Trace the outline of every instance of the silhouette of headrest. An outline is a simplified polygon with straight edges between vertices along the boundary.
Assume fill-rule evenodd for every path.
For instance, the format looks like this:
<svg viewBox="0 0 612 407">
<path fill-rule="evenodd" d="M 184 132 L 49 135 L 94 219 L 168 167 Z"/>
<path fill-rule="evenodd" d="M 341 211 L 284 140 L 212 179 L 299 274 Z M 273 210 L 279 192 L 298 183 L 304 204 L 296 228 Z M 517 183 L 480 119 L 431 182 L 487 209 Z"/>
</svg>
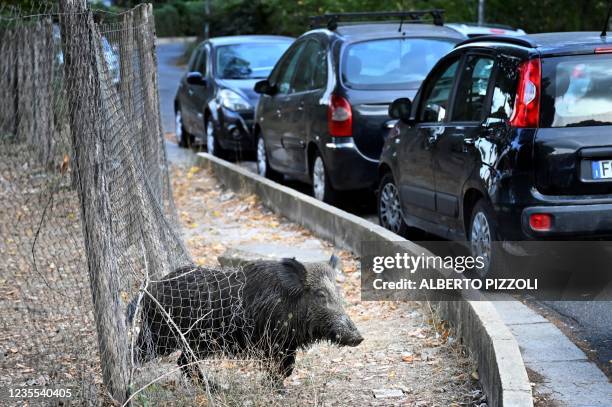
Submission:
<svg viewBox="0 0 612 407">
<path fill-rule="evenodd" d="M 362 63 L 361 59 L 357 56 L 355 55 L 350 55 L 347 60 L 346 64 L 346 68 L 347 76 L 351 78 L 353 78 L 358 77 L 361 73 L 362 67 Z"/>
</svg>

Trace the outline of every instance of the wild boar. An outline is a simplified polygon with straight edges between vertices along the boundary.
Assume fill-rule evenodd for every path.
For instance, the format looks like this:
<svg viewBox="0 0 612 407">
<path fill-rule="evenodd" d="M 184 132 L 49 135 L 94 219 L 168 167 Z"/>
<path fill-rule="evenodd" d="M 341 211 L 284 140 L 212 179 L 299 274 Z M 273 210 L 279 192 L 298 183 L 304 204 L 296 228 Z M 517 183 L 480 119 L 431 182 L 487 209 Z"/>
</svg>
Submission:
<svg viewBox="0 0 612 407">
<path fill-rule="evenodd" d="M 357 346 L 364 340 L 358 330 L 343 308 L 341 296 L 335 282 L 335 265 L 338 259 L 334 255 L 328 263 L 309 263 L 305 265 L 291 258 L 278 261 L 259 261 L 247 264 L 242 270 L 223 270 L 200 267 L 183 267 L 164 277 L 162 281 L 151 283 L 141 301 L 142 320 L 134 351 L 137 362 L 143 362 L 181 350 L 178 363 L 184 373 L 193 379 L 200 372 L 189 367 L 195 359 L 202 359 L 215 354 L 237 355 L 255 352 L 273 361 L 268 368 L 273 379 L 280 383 L 292 373 L 297 351 L 320 341 L 328 341 L 343 346 Z M 135 299 L 128 308 L 128 320 L 132 319 L 136 306 Z"/>
</svg>

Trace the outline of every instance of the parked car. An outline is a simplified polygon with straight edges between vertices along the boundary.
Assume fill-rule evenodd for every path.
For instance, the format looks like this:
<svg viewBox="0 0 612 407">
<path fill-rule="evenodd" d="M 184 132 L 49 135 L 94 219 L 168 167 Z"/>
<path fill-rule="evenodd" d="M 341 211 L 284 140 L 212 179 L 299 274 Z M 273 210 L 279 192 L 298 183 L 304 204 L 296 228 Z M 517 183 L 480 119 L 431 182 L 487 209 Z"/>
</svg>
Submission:
<svg viewBox="0 0 612 407">
<path fill-rule="evenodd" d="M 262 96 L 257 107 L 254 131 L 257 142 L 257 166 L 259 174 L 269 176 L 280 173 L 311 184 L 315 198 L 331 203 L 338 198 L 338 191 L 358 190 L 375 187 L 377 182 L 377 167 L 384 140 L 393 124 L 388 114 L 388 107 L 399 91 L 412 97 L 432 66 L 465 37 L 450 28 L 443 27 L 440 16 L 435 15 L 437 24 L 398 22 L 360 23 L 338 26 L 338 22 L 351 14 L 326 15 L 329 26 L 312 30 L 300 36 L 279 61 L 268 79 L 258 83 L 255 88 Z M 375 16 L 422 16 L 426 13 L 354 13 L 360 17 Z"/>
<path fill-rule="evenodd" d="M 212 38 L 201 43 L 192 53 L 186 74 L 181 79 L 175 99 L 175 130 L 178 143 L 182 147 L 189 147 L 196 139 L 205 143 L 210 154 L 221 156 L 229 150 L 238 151 L 253 151 L 255 145 L 251 133 L 254 109 L 260 96 L 252 90 L 256 81 L 267 77 L 277 61 L 293 41 L 293 38 L 280 36 L 250 35 Z"/>
<path fill-rule="evenodd" d="M 378 211 L 380 224 L 397 233 L 407 233 L 409 227 L 416 227 L 449 239 L 469 241 L 473 254 L 485 256 L 489 266 L 497 261 L 491 250 L 492 242 L 510 242 L 539 239 L 583 239 L 612 237 L 612 41 L 595 33 L 554 33 L 514 37 L 479 37 L 465 41 L 437 63 L 422 85 L 413 102 L 406 98 L 395 100 L 389 113 L 400 120 L 384 146 L 379 170 Z"/>
<path fill-rule="evenodd" d="M 489 35 L 521 36 L 526 35 L 525 30 L 514 28 L 510 26 L 497 24 L 484 24 L 480 25 L 476 23 L 446 23 L 445 26 L 456 30 L 469 38 L 473 38 L 478 36 Z"/>
</svg>

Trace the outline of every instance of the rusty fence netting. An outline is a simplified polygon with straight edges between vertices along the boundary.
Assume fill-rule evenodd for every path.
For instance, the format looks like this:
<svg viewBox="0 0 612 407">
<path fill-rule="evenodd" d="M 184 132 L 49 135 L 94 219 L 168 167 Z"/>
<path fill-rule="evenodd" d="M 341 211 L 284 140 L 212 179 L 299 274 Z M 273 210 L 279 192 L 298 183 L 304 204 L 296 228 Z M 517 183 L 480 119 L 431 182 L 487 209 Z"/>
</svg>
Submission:
<svg viewBox="0 0 612 407">
<path fill-rule="evenodd" d="M 20 387 L 54 389 L 71 388 L 71 402 L 77 405 L 194 405 L 282 404 L 277 398 L 279 360 L 293 360 L 294 355 L 279 355 L 279 340 L 288 340 L 296 321 L 280 321 L 276 302 L 253 291 L 264 315 L 256 324 L 244 305 L 247 269 L 210 269 L 195 267 L 183 242 L 173 201 L 159 111 L 155 46 L 155 31 L 151 5 L 143 4 L 120 14 L 92 11 L 84 0 L 61 0 L 27 11 L 0 5 L 0 389 Z M 306 398 L 316 390 L 304 386 Z M 268 373 L 278 374 L 268 381 Z M 272 317 L 278 325 L 270 327 Z"/>
<path fill-rule="evenodd" d="M 0 387 L 70 387 L 75 389 L 73 397 L 80 404 L 124 403 L 138 390 L 141 367 L 135 360 L 132 343 L 137 339 L 138 307 L 152 281 L 192 262 L 177 231 L 160 122 L 152 7 L 144 4 L 122 14 L 93 13 L 84 2 L 68 0 L 26 11 L 3 6 L 0 11 L 0 257 Z M 126 318 L 131 300 L 133 317 Z"/>
</svg>

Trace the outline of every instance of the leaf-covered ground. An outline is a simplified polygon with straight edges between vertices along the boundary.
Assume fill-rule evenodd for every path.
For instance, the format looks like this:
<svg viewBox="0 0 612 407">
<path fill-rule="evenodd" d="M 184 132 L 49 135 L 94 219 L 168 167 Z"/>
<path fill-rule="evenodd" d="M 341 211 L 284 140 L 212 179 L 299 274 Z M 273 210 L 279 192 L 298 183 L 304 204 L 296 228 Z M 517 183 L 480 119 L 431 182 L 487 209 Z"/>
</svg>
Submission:
<svg viewBox="0 0 612 407">
<path fill-rule="evenodd" d="M 334 252 L 342 258 L 344 275 L 338 280 L 346 299 L 346 308 L 365 338 L 364 342 L 356 348 L 340 348 L 323 342 L 299 354 L 295 373 L 285 381 L 286 393 L 273 399 L 283 405 L 386 405 L 445 406 L 478 405 L 482 402 L 477 380 L 478 374 L 444 322 L 436 320 L 427 305 L 419 303 L 360 302 L 360 263 L 351 253 L 337 249 L 327 242 L 316 238 L 308 231 L 271 212 L 261 205 L 255 196 L 243 196 L 224 189 L 208 171 L 193 167 L 189 169 L 174 168 L 172 174 L 175 202 L 184 228 L 187 245 L 196 262 L 201 265 L 218 266 L 217 259 L 227 248 L 255 242 L 271 242 L 298 247 L 319 247 L 330 254 Z"/>
</svg>

